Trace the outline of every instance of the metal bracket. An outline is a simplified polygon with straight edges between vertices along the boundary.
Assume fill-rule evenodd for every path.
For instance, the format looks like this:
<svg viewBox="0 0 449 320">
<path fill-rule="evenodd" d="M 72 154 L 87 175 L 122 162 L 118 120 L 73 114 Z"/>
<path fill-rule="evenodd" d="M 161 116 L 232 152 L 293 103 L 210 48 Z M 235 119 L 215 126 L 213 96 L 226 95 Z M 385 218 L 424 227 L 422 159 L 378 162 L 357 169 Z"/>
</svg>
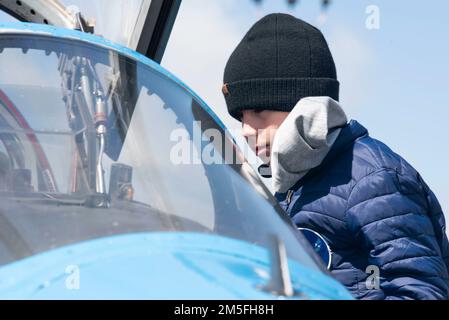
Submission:
<svg viewBox="0 0 449 320">
<path fill-rule="evenodd" d="M 6 12 L 17 19 L 24 22 L 29 22 L 40 23 L 58 26 L 72 29 L 76 29 L 76 19 L 66 11 L 65 6 L 56 0 L 0 0 L 0 9 Z"/>
</svg>

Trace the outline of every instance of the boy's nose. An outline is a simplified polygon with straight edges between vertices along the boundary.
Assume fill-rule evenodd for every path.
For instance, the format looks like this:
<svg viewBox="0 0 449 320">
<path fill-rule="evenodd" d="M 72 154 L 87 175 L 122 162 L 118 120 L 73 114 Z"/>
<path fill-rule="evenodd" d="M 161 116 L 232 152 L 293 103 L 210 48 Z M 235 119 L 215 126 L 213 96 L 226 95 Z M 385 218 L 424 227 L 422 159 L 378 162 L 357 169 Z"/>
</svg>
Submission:
<svg viewBox="0 0 449 320">
<path fill-rule="evenodd" d="M 257 130 L 247 123 L 243 122 L 242 127 L 242 134 L 245 138 L 248 141 L 250 137 L 255 137 L 257 134 Z"/>
</svg>

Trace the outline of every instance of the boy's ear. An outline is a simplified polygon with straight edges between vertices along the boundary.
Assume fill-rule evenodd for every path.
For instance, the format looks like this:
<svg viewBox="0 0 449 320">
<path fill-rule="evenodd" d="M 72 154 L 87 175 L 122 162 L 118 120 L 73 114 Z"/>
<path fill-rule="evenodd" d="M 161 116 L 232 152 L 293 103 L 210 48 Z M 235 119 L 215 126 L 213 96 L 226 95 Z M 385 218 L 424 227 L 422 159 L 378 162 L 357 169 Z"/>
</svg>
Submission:
<svg viewBox="0 0 449 320">
<path fill-rule="evenodd" d="M 222 91 L 223 95 L 227 96 L 229 95 L 229 91 L 227 83 L 225 83 L 222 87 Z"/>
</svg>

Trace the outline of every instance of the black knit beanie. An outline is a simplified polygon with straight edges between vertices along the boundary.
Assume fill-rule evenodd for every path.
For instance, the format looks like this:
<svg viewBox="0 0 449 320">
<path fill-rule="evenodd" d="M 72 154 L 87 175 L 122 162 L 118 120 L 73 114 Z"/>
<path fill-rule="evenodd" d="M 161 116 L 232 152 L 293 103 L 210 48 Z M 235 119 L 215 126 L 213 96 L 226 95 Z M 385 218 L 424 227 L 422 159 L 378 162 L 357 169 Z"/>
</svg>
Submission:
<svg viewBox="0 0 449 320">
<path fill-rule="evenodd" d="M 245 109 L 251 109 L 285 111 L 290 112 L 300 99 L 311 96 L 328 96 L 338 101 L 339 89 L 334 61 L 325 39 L 319 30 L 307 23 L 288 14 L 270 14 L 261 19 L 251 28 L 231 55 L 227 63 L 224 74 L 224 84 L 222 90 L 225 97 L 229 113 L 237 120 L 241 121 L 241 111 Z"/>
</svg>

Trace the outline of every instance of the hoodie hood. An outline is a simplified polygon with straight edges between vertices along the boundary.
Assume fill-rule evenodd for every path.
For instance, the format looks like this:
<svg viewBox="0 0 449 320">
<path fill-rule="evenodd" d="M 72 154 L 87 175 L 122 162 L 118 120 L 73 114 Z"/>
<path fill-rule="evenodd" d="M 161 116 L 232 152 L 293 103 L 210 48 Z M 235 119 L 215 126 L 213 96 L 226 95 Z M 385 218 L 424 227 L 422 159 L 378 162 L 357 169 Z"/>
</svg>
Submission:
<svg viewBox="0 0 449 320">
<path fill-rule="evenodd" d="M 343 126 L 347 124 L 347 117 L 343 110 L 337 102 L 329 97 L 308 97 L 300 100 L 277 130 L 272 146 L 271 163 L 272 184 L 274 192 L 284 193 L 306 175 L 309 170 L 319 166 L 326 156 L 337 138 Z"/>
</svg>

